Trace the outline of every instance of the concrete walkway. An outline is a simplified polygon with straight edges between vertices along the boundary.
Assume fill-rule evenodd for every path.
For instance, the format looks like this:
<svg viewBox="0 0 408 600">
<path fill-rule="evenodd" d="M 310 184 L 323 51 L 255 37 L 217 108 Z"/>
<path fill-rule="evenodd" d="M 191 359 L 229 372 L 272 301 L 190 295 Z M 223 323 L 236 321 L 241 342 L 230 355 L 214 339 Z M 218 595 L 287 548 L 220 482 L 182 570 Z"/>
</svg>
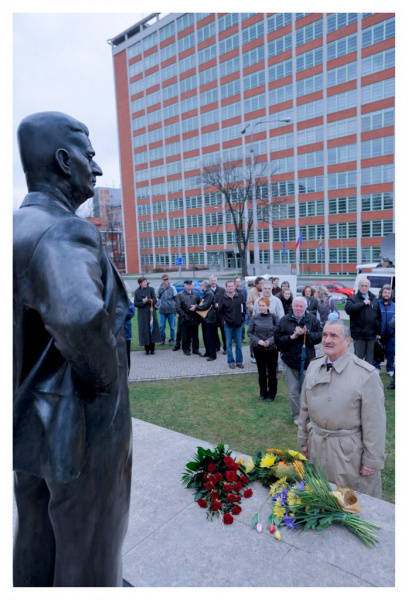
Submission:
<svg viewBox="0 0 408 600">
<path fill-rule="evenodd" d="M 260 534 L 250 528 L 253 515 L 258 509 L 267 492 L 259 483 L 252 484 L 253 497 L 242 501 L 243 510 L 231 526 L 224 526 L 219 519 L 207 521 L 206 512 L 193 501 L 193 492 L 182 487 L 181 478 L 185 465 L 193 456 L 198 445 L 209 448 L 211 444 L 133 418 L 133 479 L 129 527 L 123 550 L 124 578 L 135 587 L 379 587 L 394 586 L 394 518 L 395 508 L 392 504 L 359 494 L 363 517 L 381 525 L 380 545 L 368 549 L 352 534 L 342 526 L 335 525 L 323 532 L 294 532 L 282 528 L 282 542 L 277 541 L 267 530 L 268 509 L 263 510 L 264 532 Z"/>
</svg>

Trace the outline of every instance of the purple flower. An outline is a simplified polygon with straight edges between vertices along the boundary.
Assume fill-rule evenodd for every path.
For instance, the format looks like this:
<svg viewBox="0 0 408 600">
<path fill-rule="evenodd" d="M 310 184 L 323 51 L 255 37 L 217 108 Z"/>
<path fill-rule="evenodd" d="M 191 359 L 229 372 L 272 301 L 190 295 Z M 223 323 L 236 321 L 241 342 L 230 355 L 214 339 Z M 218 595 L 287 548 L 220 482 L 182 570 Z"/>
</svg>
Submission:
<svg viewBox="0 0 408 600">
<path fill-rule="evenodd" d="M 296 487 L 298 487 L 296 488 L 300 490 L 304 490 L 306 489 L 306 485 L 304 481 L 302 480 L 303 481 L 299 481 Z"/>
<path fill-rule="evenodd" d="M 298 528 L 295 523 L 295 519 L 293 517 L 285 516 L 283 518 L 284 524 L 288 529 L 292 529 L 297 530 Z"/>
</svg>

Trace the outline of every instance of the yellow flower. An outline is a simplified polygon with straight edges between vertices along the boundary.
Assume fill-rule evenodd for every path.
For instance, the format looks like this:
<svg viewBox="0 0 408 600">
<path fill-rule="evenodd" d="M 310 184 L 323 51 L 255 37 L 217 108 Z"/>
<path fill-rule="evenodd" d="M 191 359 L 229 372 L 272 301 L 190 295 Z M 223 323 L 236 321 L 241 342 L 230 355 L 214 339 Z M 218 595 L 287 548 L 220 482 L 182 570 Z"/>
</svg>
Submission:
<svg viewBox="0 0 408 600">
<path fill-rule="evenodd" d="M 307 459 L 304 455 L 299 452 L 291 450 L 288 450 L 288 454 L 292 457 L 296 459 L 304 461 L 304 460 L 308 460 Z"/>
<path fill-rule="evenodd" d="M 248 473 L 252 471 L 255 467 L 255 465 L 251 457 L 250 459 L 249 457 L 248 462 L 246 468 L 246 473 Z"/>
<path fill-rule="evenodd" d="M 286 512 L 286 507 L 282 506 L 278 500 L 276 503 L 275 501 L 274 511 L 273 511 L 275 516 L 281 520 L 285 514 Z"/>
<path fill-rule="evenodd" d="M 236 461 L 238 464 L 243 465 L 245 464 L 245 460 L 241 457 L 239 457 Z"/>
<path fill-rule="evenodd" d="M 281 478 L 273 484 L 270 485 L 270 490 L 269 495 L 273 496 L 275 494 L 279 492 L 286 483 L 287 479 L 287 477 L 286 476 Z"/>
<path fill-rule="evenodd" d="M 271 454 L 268 453 L 263 456 L 262 459 L 260 463 L 260 467 L 269 468 L 274 464 L 276 458 L 275 455 Z"/>
</svg>

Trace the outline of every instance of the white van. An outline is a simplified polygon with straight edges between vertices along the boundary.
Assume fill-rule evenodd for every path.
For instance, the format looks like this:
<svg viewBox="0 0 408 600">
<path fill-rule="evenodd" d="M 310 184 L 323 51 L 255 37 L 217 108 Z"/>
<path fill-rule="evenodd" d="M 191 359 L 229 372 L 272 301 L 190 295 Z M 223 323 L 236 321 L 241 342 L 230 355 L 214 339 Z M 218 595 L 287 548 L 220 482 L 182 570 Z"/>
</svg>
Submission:
<svg viewBox="0 0 408 600">
<path fill-rule="evenodd" d="M 358 284 L 361 279 L 368 279 L 370 282 L 370 291 L 377 296 L 384 284 L 388 284 L 392 286 L 393 291 L 395 287 L 395 268 L 391 267 L 385 268 L 378 267 L 369 272 L 359 273 L 356 278 L 353 289 L 356 294 L 358 290 Z"/>
</svg>

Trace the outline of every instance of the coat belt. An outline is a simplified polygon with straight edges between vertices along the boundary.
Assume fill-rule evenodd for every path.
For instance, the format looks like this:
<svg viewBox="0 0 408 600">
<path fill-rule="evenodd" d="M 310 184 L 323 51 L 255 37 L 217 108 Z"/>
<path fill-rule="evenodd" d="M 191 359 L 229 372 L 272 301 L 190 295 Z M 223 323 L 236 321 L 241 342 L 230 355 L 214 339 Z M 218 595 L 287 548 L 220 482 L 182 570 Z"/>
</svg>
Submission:
<svg viewBox="0 0 408 600">
<path fill-rule="evenodd" d="M 342 437 L 352 435 L 361 432 L 361 427 L 357 427 L 352 429 L 329 430 L 320 427 L 313 422 L 311 420 L 310 422 L 313 428 L 313 432 L 320 436 L 325 437 Z"/>
</svg>

